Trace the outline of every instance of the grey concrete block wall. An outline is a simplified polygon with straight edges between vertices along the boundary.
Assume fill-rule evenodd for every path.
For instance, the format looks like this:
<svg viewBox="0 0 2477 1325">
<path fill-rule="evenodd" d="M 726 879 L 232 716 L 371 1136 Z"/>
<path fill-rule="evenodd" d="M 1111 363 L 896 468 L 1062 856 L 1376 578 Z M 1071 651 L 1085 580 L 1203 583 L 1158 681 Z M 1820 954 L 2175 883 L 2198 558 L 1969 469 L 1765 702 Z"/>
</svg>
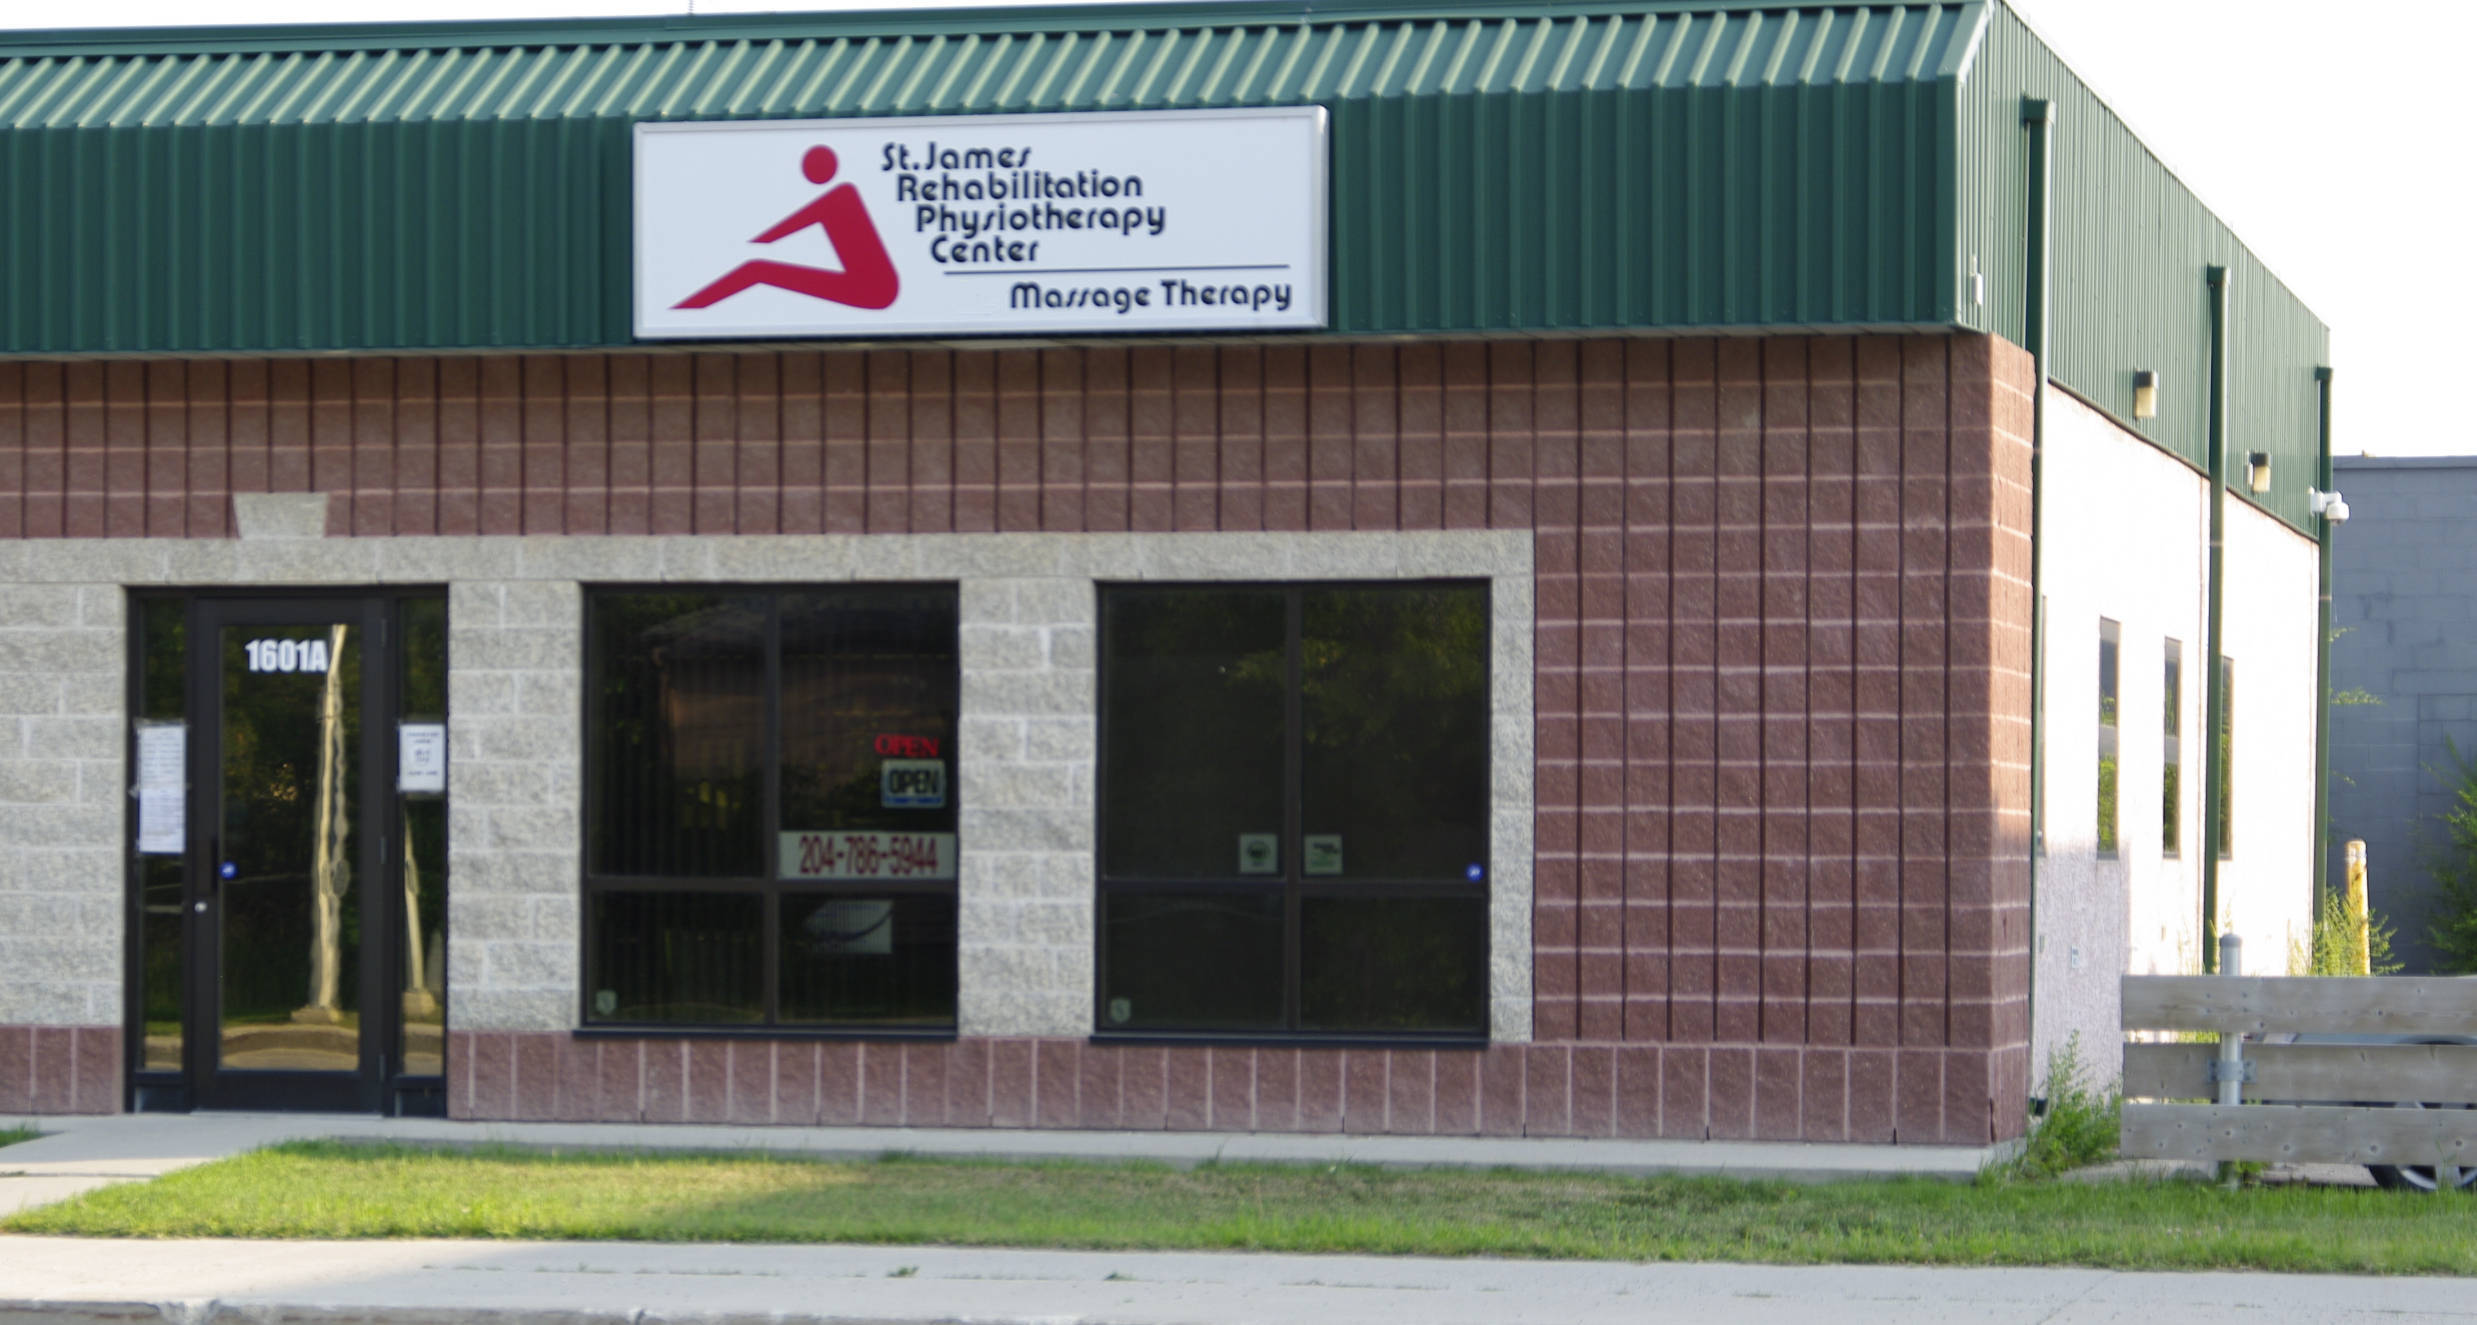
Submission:
<svg viewBox="0 0 2477 1325">
<path fill-rule="evenodd" d="M 2431 915 L 2430 860 L 2443 841 L 2439 816 L 2452 806 L 2453 790 L 2444 777 L 2453 743 L 2465 754 L 2477 753 L 2477 457 L 2334 457 L 2334 485 L 2347 497 L 2352 517 L 2333 535 L 2333 628 L 2330 685 L 2339 694 L 2363 690 L 2375 703 L 2335 703 L 2330 716 L 2329 871 L 2335 884 L 2344 877 L 2343 843 L 2353 837 L 2368 842 L 2371 903 L 2399 927 L 2395 950 L 2412 973 L 2435 969 L 2425 931 Z"/>
<path fill-rule="evenodd" d="M 468 580 L 451 582 L 449 596 L 449 1014 L 452 1025 L 505 1029 L 562 1030 L 576 1022 L 580 971 L 582 591 L 574 581 Z"/>
<path fill-rule="evenodd" d="M 121 834 L 124 820 L 124 612 L 122 591 L 111 585 L 23 582 L 6 561 L 0 561 L 0 1025 L 117 1027 L 123 1019 Z"/>
<path fill-rule="evenodd" d="M 1527 531 L 1250 534 L 726 537 L 314 538 L 307 508 L 270 510 L 264 536 L 237 540 L 108 540 L 0 545 L 0 1025 L 119 1027 L 122 1023 L 127 621 L 123 587 L 448 585 L 450 613 L 449 1026 L 458 1031 L 559 1031 L 577 1025 L 581 1000 L 583 583 L 943 581 L 961 585 L 964 692 L 959 790 L 960 1028 L 965 1035 L 1080 1036 L 1091 1030 L 1097 581 L 1464 577 L 1490 580 L 1495 610 L 1491 1035 L 1502 1043 L 1532 1038 L 1532 549 Z"/>
<path fill-rule="evenodd" d="M 1093 804 L 1097 722 L 1094 706 L 1096 599 L 1090 580 L 1035 575 L 1021 578 L 979 577 L 961 583 L 959 641 L 964 726 L 956 742 L 959 858 L 958 1023 L 965 1034 L 1038 1035 L 1089 1025 L 1093 1003 Z M 1044 569 L 1051 559 L 1036 556 L 1028 569 Z"/>
</svg>

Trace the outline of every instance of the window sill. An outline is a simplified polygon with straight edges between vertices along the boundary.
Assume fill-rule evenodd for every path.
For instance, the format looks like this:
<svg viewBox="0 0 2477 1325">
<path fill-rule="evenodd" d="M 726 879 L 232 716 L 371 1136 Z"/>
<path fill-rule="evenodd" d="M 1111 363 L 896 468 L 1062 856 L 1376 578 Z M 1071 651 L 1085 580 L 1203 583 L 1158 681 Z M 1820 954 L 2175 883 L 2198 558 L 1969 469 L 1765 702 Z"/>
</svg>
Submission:
<svg viewBox="0 0 2477 1325">
<path fill-rule="evenodd" d="M 594 1025 L 571 1028 L 570 1035 L 580 1040 L 682 1039 L 724 1041 L 754 1040 L 951 1042 L 959 1038 L 955 1028 L 896 1028 L 769 1026 L 724 1027 L 687 1025 Z"/>
<path fill-rule="evenodd" d="M 1093 1044 L 1132 1047 L 1185 1047 L 1297 1049 L 1480 1050 L 1490 1047 L 1488 1036 L 1479 1033 L 1379 1034 L 1330 1034 L 1275 1032 L 1222 1033 L 1162 1031 L 1158 1032 L 1095 1032 L 1087 1040 Z"/>
</svg>

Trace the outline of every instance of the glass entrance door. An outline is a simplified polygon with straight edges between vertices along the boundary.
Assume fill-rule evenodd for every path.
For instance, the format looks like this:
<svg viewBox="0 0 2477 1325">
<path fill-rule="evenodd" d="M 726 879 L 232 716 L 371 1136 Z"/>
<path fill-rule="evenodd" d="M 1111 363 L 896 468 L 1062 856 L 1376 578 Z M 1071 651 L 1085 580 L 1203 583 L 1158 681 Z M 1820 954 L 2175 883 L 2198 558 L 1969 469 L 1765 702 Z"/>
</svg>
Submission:
<svg viewBox="0 0 2477 1325">
<path fill-rule="evenodd" d="M 285 1083 L 289 1093 L 347 1091 L 364 1068 L 363 921 L 355 880 L 373 871 L 361 858 L 371 844 L 359 814 L 363 799 L 365 632 L 356 620 L 220 623 L 214 633 L 218 693 L 216 807 L 208 827 L 212 868 L 205 935 L 219 977 L 211 1006 L 217 1023 L 209 1044 L 214 1075 L 274 1073 L 315 1078 Z"/>
<path fill-rule="evenodd" d="M 155 915 L 169 894 L 182 899 L 177 993 L 158 985 L 139 992 L 148 1027 L 139 1096 L 178 1059 L 177 1099 L 205 1108 L 395 1111 L 435 1094 L 442 1063 L 444 872 L 444 602 L 432 595 L 360 598 L 200 599 L 142 607 L 181 624 L 189 795 L 177 893 L 167 887 L 166 842 L 138 841 L 147 945 L 170 938 Z M 146 630 L 144 668 L 160 667 L 170 631 Z M 146 953 L 146 978 L 174 963 Z"/>
</svg>

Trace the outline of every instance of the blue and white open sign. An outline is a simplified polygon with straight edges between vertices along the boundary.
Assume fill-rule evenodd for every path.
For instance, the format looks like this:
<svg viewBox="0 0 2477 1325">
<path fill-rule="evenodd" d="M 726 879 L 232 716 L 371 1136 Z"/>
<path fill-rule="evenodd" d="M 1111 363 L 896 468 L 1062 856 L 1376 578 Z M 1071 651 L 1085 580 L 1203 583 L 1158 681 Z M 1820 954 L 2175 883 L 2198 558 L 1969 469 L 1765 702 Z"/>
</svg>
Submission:
<svg viewBox="0 0 2477 1325">
<path fill-rule="evenodd" d="M 881 804 L 887 808 L 942 808 L 946 803 L 946 766 L 942 759 L 893 759 L 883 760 L 881 778 Z"/>
</svg>

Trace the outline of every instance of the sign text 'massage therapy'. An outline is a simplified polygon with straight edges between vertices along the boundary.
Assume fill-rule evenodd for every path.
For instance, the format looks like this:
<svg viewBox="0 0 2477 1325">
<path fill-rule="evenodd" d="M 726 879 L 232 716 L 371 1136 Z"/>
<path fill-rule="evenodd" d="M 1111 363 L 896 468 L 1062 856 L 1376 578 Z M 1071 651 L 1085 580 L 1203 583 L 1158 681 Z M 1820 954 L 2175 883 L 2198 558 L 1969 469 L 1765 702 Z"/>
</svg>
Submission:
<svg viewBox="0 0 2477 1325">
<path fill-rule="evenodd" d="M 636 330 L 647 338 L 1303 328 L 1325 324 L 1325 116 L 1320 107 L 1235 111 L 639 125 L 637 140 Z"/>
</svg>

